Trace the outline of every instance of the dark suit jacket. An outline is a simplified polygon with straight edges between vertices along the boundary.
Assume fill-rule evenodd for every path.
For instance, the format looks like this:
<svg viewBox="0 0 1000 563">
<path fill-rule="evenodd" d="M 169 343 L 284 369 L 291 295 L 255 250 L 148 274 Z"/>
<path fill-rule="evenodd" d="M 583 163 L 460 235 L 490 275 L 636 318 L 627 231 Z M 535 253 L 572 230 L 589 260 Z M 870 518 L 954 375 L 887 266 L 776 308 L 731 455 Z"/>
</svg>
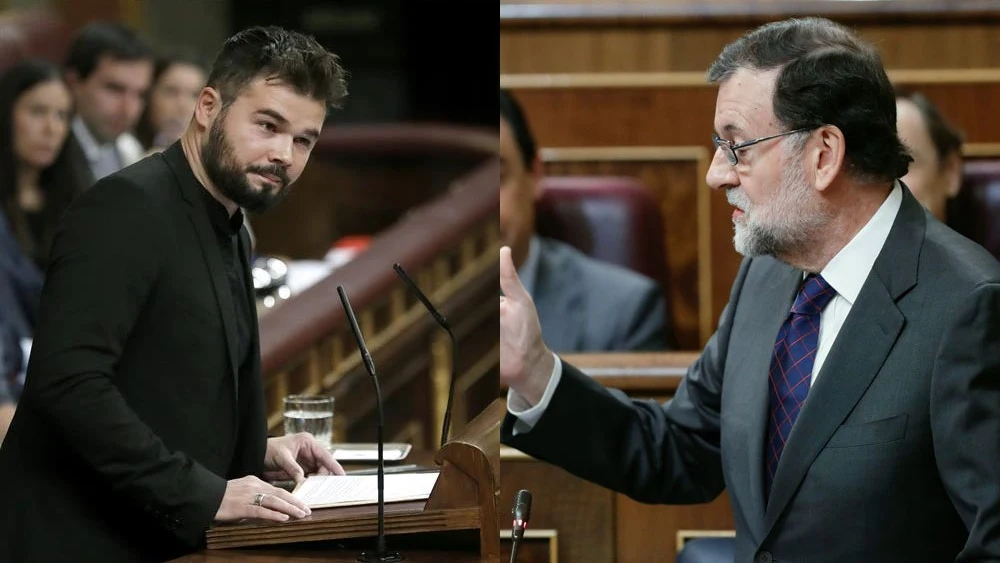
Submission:
<svg viewBox="0 0 1000 563">
<path fill-rule="evenodd" d="M 618 266 L 591 258 L 565 243 L 540 237 L 536 280 L 532 297 L 537 308 L 545 341 L 556 352 L 663 350 L 667 348 L 666 298 L 657 284 L 645 276 Z"/>
<path fill-rule="evenodd" d="M 178 144 L 166 151 L 108 177 L 78 197 L 66 214 L 55 239 L 24 393 L 0 457 L 0 560 L 25 563 L 59 561 L 98 562 L 164 561 L 196 548 L 218 510 L 228 479 L 262 472 L 267 439 L 255 315 L 250 367 L 239 371 L 235 362 L 236 334 L 232 297 L 219 248 L 195 179 Z M 250 285 L 247 235 L 244 230 L 239 239 L 246 283 Z"/>
<path fill-rule="evenodd" d="M 696 503 L 710 501 L 727 487 L 735 517 L 737 562 L 928 562 L 1000 560 L 1000 267 L 991 254 L 929 217 L 905 188 L 903 203 L 886 242 L 826 360 L 785 447 L 769 499 L 765 499 L 763 458 L 768 406 L 768 371 L 775 338 L 792 302 L 803 273 L 768 257 L 743 262 L 718 329 L 668 404 L 630 400 L 621 393 L 605 390 L 569 364 L 546 412 L 532 431 L 512 437 L 513 419 L 508 415 L 501 434 L 504 442 L 583 477 L 647 503 Z"/>
<path fill-rule="evenodd" d="M 69 161 L 72 171 L 76 178 L 77 185 L 85 191 L 95 183 L 94 175 L 81 145 L 76 136 L 71 129 L 66 141 L 66 146 L 65 150 L 69 152 Z"/>
</svg>

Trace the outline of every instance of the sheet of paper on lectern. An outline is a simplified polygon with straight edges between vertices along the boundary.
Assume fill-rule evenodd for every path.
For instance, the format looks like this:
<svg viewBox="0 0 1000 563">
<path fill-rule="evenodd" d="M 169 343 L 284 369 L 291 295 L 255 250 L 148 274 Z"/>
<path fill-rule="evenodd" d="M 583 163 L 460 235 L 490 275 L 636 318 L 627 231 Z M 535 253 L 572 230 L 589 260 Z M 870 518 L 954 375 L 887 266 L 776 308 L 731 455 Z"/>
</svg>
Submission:
<svg viewBox="0 0 1000 563">
<path fill-rule="evenodd" d="M 332 444 L 331 451 L 334 457 L 339 461 L 378 461 L 378 443 L 344 443 L 342 444 Z M 411 444 L 407 443 L 386 443 L 383 447 L 383 457 L 384 461 L 400 461 L 406 458 L 411 449 Z"/>
<path fill-rule="evenodd" d="M 319 475 L 306 478 L 292 493 L 312 509 L 376 504 L 378 503 L 377 475 Z M 384 493 L 386 503 L 426 500 L 430 495 L 439 475 L 438 471 L 428 472 L 385 474 Z"/>
</svg>

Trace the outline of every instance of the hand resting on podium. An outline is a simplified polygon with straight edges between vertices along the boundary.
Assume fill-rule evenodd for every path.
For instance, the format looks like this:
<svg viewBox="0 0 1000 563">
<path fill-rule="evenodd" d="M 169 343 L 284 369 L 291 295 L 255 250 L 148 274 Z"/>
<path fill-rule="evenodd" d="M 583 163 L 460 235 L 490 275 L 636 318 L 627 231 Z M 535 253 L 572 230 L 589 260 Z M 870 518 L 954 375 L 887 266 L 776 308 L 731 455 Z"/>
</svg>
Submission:
<svg viewBox="0 0 1000 563">
<path fill-rule="evenodd" d="M 291 493 L 251 475 L 228 481 L 222 501 L 215 517 L 215 521 L 221 523 L 233 522 L 249 518 L 283 522 L 291 518 L 302 518 L 312 513 L 306 504 Z M 265 460 L 265 478 L 279 480 L 293 480 L 298 484 L 308 475 L 344 475 L 344 470 L 327 449 L 309 433 L 298 433 L 280 437 L 268 439 Z"/>
</svg>

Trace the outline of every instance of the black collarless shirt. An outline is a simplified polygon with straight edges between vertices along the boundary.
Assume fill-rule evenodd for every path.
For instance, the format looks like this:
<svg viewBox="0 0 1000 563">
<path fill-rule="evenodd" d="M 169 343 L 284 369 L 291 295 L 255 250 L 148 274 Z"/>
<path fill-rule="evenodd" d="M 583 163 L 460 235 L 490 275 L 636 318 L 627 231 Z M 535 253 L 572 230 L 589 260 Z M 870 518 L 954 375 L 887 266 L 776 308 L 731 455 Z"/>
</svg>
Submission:
<svg viewBox="0 0 1000 563">
<path fill-rule="evenodd" d="M 239 236 L 244 220 L 243 212 L 239 208 L 231 218 L 226 208 L 209 193 L 207 189 L 200 187 L 210 223 L 215 234 L 227 277 L 232 299 L 237 337 L 236 364 L 240 372 L 248 363 L 251 344 L 251 323 L 250 298 L 244 276 L 239 249 Z"/>
</svg>

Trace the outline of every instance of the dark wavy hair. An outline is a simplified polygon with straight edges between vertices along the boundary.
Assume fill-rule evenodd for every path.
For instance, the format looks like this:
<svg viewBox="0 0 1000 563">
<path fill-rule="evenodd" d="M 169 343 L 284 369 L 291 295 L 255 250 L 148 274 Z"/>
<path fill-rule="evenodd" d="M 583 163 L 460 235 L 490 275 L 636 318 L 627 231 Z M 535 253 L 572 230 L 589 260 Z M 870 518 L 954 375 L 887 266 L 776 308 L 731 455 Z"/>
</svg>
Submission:
<svg viewBox="0 0 1000 563">
<path fill-rule="evenodd" d="M 906 174 L 912 158 L 898 136 L 896 125 L 896 104 L 894 92 L 877 51 L 846 28 L 822 17 L 787 20 L 764 25 L 726 46 L 707 72 L 711 83 L 723 82 L 740 68 L 762 71 L 780 69 L 772 100 L 774 115 L 786 129 L 815 128 L 825 125 L 834 125 L 842 131 L 846 144 L 846 162 L 850 173 L 860 181 L 891 181 Z"/>
<path fill-rule="evenodd" d="M 328 107 L 340 107 L 347 94 L 347 73 L 341 65 L 339 57 L 325 49 L 314 37 L 275 26 L 256 26 L 238 32 L 226 41 L 214 60 L 206 85 L 220 91 L 223 108 L 228 108 L 250 83 L 261 77 L 282 82 L 300 94 L 322 102 Z"/>
<path fill-rule="evenodd" d="M 74 173 L 67 148 L 68 143 L 64 143 L 55 161 L 40 174 L 40 187 L 45 196 L 44 208 L 41 212 L 39 233 L 30 227 L 28 215 L 21 209 L 17 199 L 17 160 L 14 150 L 13 108 L 22 94 L 40 84 L 52 81 L 63 81 L 62 69 L 53 63 L 38 59 L 23 60 L 8 68 L 0 77 L 0 206 L 8 221 L 11 231 L 24 252 L 44 268 L 54 230 L 65 209 L 82 188 L 78 183 L 78 175 Z"/>
<path fill-rule="evenodd" d="M 107 21 L 94 21 L 83 27 L 73 40 L 67 52 L 64 64 L 67 70 L 75 72 L 81 80 L 86 80 L 97 67 L 102 57 L 109 57 L 114 60 L 127 61 L 154 60 L 153 48 L 131 28 L 119 22 Z"/>
</svg>

